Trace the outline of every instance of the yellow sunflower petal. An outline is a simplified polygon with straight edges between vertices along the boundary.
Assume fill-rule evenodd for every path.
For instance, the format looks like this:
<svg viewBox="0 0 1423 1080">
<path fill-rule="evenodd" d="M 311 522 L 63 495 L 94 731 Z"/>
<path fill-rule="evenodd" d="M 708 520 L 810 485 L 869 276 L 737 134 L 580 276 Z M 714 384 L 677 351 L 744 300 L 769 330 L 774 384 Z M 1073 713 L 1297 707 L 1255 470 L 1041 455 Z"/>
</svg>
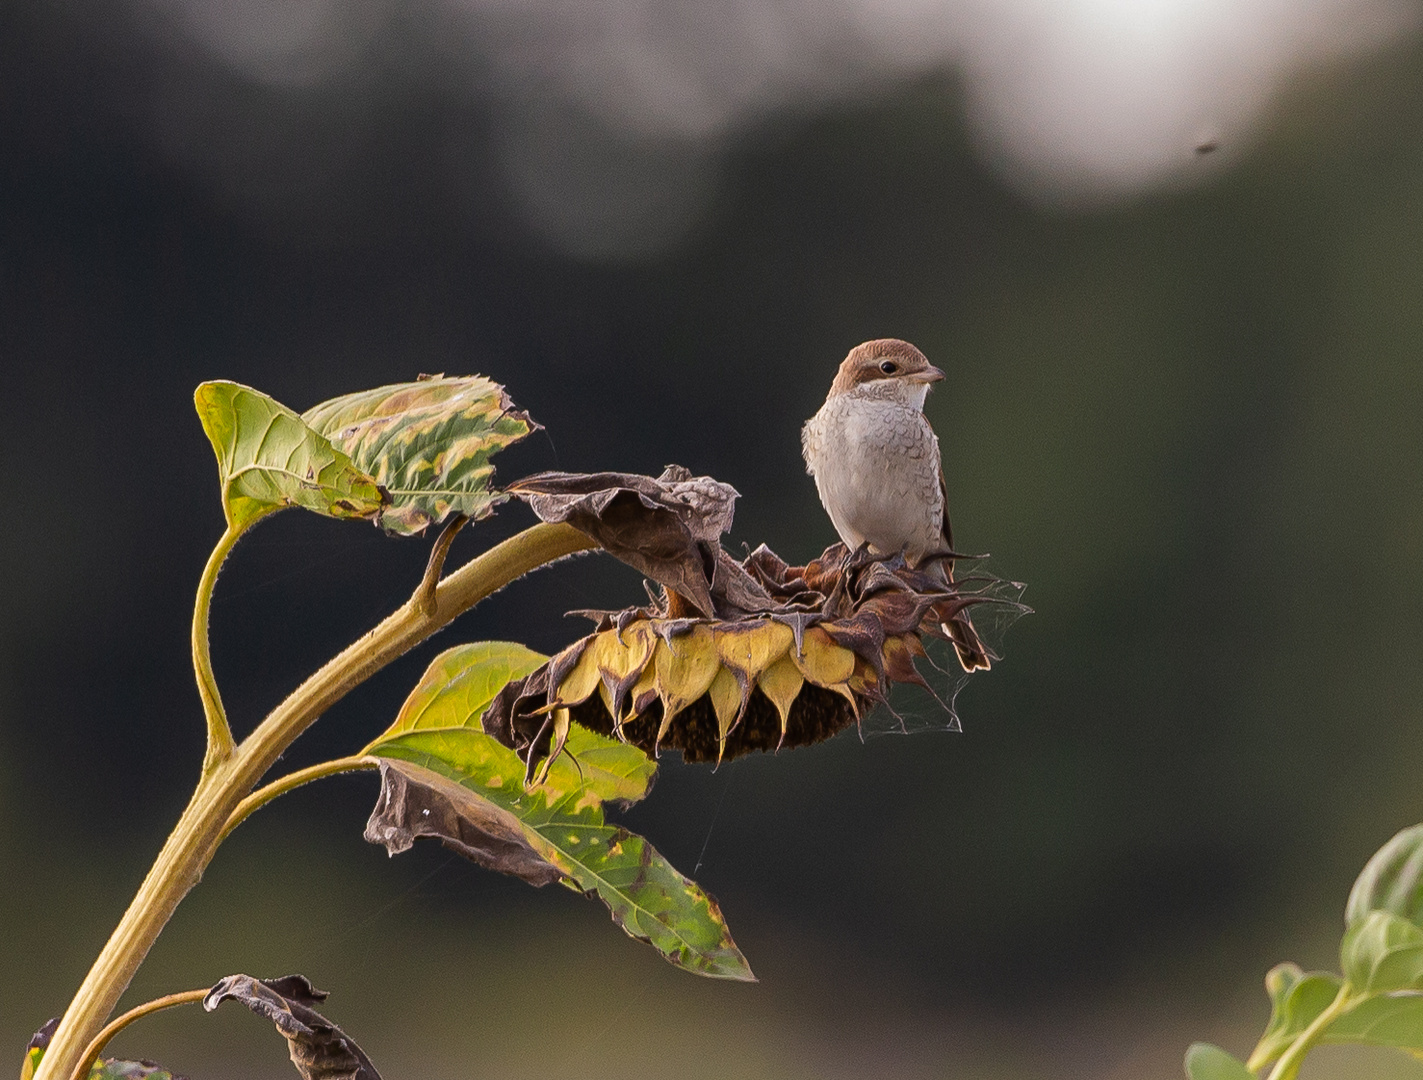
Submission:
<svg viewBox="0 0 1423 1080">
<path fill-rule="evenodd" d="M 718 762 L 724 752 L 727 736 L 737 722 L 749 694 L 749 686 L 741 681 L 731 669 L 723 666 L 718 668 L 708 690 L 718 722 L 718 735 L 719 741 Z"/>
<path fill-rule="evenodd" d="M 783 655 L 762 672 L 756 681 L 760 689 L 775 706 L 780 716 L 782 740 L 786 734 L 791 706 L 803 687 L 804 679 L 790 657 Z"/>
<path fill-rule="evenodd" d="M 654 663 L 649 662 L 627 696 L 624 705 L 624 715 L 615 719 L 615 730 L 621 735 L 622 726 L 637 717 L 642 715 L 657 697 L 656 686 L 656 671 Z"/>
<path fill-rule="evenodd" d="M 587 642 L 577 663 L 555 690 L 555 696 L 558 703 L 568 705 L 577 705 L 588 699 L 600 683 L 601 679 L 595 649 L 599 642 L 601 635 Z"/>
<path fill-rule="evenodd" d="M 687 634 L 671 638 L 670 643 L 658 640 L 653 660 L 656 676 L 656 687 L 663 704 L 664 715 L 657 737 L 658 744 L 665 735 L 677 713 L 706 694 L 721 666 L 710 629 L 703 625 L 697 625 Z"/>
<path fill-rule="evenodd" d="M 546 781 L 553 763 L 562 752 L 570 734 L 571 722 L 571 711 L 566 708 L 558 708 L 553 713 L 553 722 L 552 743 L 549 754 L 539 763 L 537 771 L 528 786 L 538 786 Z"/>
<path fill-rule="evenodd" d="M 616 630 L 608 630 L 599 634 L 590 651 L 594 652 L 598 666 L 604 681 L 612 686 L 622 683 L 645 667 L 652 655 L 653 647 L 658 639 L 648 623 L 642 622 L 627 626 L 620 635 Z"/>
<path fill-rule="evenodd" d="M 857 695 L 871 694 L 878 690 L 880 682 L 878 675 L 870 664 L 861 657 L 855 656 L 855 662 L 854 673 L 848 681 L 849 688 Z"/>
<path fill-rule="evenodd" d="M 855 653 L 835 643 L 824 629 L 817 626 L 808 628 L 803 635 L 801 653 L 792 648 L 788 653 L 806 680 L 816 685 L 834 689 L 834 685 L 846 682 L 855 671 Z"/>
<path fill-rule="evenodd" d="M 724 625 L 716 629 L 715 636 L 717 651 L 722 663 L 743 672 L 752 681 L 787 652 L 793 644 L 794 636 L 789 626 L 772 621 L 764 620 L 750 623 Z"/>
</svg>

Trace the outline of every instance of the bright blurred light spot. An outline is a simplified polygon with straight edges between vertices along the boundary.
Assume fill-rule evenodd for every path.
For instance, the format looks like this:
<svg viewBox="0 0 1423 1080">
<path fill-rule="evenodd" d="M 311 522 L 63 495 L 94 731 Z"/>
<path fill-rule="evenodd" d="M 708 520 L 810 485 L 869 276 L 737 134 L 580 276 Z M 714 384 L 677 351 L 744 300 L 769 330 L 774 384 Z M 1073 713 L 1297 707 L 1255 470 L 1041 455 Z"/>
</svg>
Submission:
<svg viewBox="0 0 1423 1080">
<path fill-rule="evenodd" d="M 1301 67 L 1368 50 L 1411 28 L 1417 9 L 1387 0 L 1018 0 L 1014 3 L 974 0 L 965 9 L 961 52 L 974 121 L 985 144 L 1019 185 L 1047 198 L 1098 198 L 1131 192 L 1158 181 L 1190 181 L 1208 172 L 1192 160 L 1194 147 L 1212 141 L 1229 151 L 1245 142 L 1277 92 Z"/>
<path fill-rule="evenodd" d="M 532 224 L 558 245 L 584 257 L 638 257 L 675 243 L 694 219 L 725 134 L 781 106 L 839 99 L 934 71 L 957 70 L 965 82 L 972 123 L 985 153 L 1015 186 L 1045 201 L 1093 201 L 1129 195 L 1153 185 L 1191 183 L 1210 175 L 1235 156 L 1280 89 L 1301 67 L 1374 48 L 1415 27 L 1419 8 L 1402 0 L 601 0 L 409 0 L 401 18 L 423 18 L 439 32 L 421 39 L 434 55 L 403 57 L 410 70 L 464 68 L 471 92 L 496 103 L 506 176 Z M 360 67 L 393 22 L 385 0 L 139 0 L 174 12 L 192 37 L 246 76 L 274 85 L 304 85 Z M 1203 143 L 1222 148 L 1218 155 L 1193 153 Z"/>
<path fill-rule="evenodd" d="M 301 86 L 319 82 L 344 71 L 357 61 L 379 32 L 384 12 L 380 0 L 150 0 L 157 7 L 170 9 L 193 38 L 230 65 L 273 85 Z"/>
</svg>

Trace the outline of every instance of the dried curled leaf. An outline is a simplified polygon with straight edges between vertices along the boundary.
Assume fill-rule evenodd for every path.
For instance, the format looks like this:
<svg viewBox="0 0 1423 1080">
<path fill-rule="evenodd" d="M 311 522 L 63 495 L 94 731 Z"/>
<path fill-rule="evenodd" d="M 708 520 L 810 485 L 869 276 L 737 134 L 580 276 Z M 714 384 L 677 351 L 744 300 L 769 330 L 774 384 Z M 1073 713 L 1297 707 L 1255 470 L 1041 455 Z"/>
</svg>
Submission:
<svg viewBox="0 0 1423 1080">
<path fill-rule="evenodd" d="M 303 975 L 292 975 L 270 980 L 260 980 L 244 974 L 235 974 L 220 980 L 203 999 L 203 1008 L 210 1012 L 227 1000 L 235 1000 L 272 1022 L 288 1042 L 291 1059 L 304 1080 L 380 1080 L 379 1074 L 365 1054 L 351 1039 L 312 1007 L 326 1000 L 327 993 L 315 989 Z"/>
<path fill-rule="evenodd" d="M 457 512 L 475 521 L 488 516 L 504 496 L 493 492 L 491 456 L 539 427 L 525 412 L 516 409 L 502 386 L 483 376 L 451 377 L 436 376 L 411 383 L 394 384 L 333 399 L 308 410 L 301 418 L 375 479 L 390 501 L 381 511 L 380 524 L 389 532 L 406 535 L 420 532 Z"/>
<path fill-rule="evenodd" d="M 754 610 L 771 601 L 720 548 L 719 537 L 731 527 L 736 489 L 707 477 L 693 477 L 687 469 L 672 464 L 658 478 L 622 473 L 583 474 L 544 472 L 515 482 L 506 491 L 526 501 L 542 521 L 569 524 L 595 539 L 605 550 L 686 600 L 703 616 L 715 617 L 732 605 L 751 604 Z"/>
<path fill-rule="evenodd" d="M 150 1061 L 130 1061 L 115 1059 L 104 1059 L 95 1062 L 90 1069 L 87 1080 L 187 1080 Z M 28 1042 L 19 1080 L 32 1080 L 59 1024 L 59 1018 L 54 1018 L 41 1027 Z"/>
<path fill-rule="evenodd" d="M 410 850 L 416 839 L 427 837 L 439 840 L 445 847 L 485 868 L 515 876 L 537 887 L 563 880 L 565 874 L 533 849 L 516 815 L 454 782 L 440 783 L 437 774 L 430 776 L 418 766 L 383 759 L 381 766 L 382 789 L 363 835 L 367 841 L 383 845 L 391 856 Z"/>
<path fill-rule="evenodd" d="M 980 573 L 951 580 L 932 563 L 911 569 L 902 558 L 874 559 L 834 545 L 805 567 L 792 567 L 763 546 L 738 564 L 719 549 L 713 566 L 728 564 L 764 598 L 750 610 L 742 601 L 752 592 L 738 587 L 734 601 L 723 585 L 737 578 L 728 572 L 702 581 L 717 617 L 688 617 L 672 589 L 649 606 L 617 612 L 592 612 L 599 630 L 568 647 L 528 676 L 507 685 L 484 715 L 484 729 L 533 764 L 554 750 L 548 715 L 567 709 L 573 721 L 655 753 L 664 747 L 679 750 L 687 761 L 719 761 L 751 752 L 814 744 L 859 721 L 870 707 L 885 702 L 891 683 L 911 683 L 934 693 L 915 663 L 926 656 L 922 638 L 949 639 L 951 626 L 977 604 L 992 603 L 1026 611 L 1016 600 L 1017 586 Z"/>
</svg>

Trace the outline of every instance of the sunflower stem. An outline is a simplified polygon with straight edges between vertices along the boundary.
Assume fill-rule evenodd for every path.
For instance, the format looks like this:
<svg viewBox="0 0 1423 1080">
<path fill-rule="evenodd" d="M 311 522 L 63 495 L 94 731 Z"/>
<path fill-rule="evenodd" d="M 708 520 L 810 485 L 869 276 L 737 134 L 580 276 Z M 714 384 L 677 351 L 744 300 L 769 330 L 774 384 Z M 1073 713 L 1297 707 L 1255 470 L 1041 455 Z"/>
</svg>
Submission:
<svg viewBox="0 0 1423 1080">
<path fill-rule="evenodd" d="M 435 591 L 436 615 L 425 614 L 418 591 L 409 601 L 306 680 L 225 758 L 219 756 L 200 778 L 195 793 L 134 898 L 69 1005 L 33 1080 L 68 1080 L 182 898 L 195 886 L 243 799 L 297 737 L 349 691 L 485 597 L 535 569 L 598 545 L 571 525 L 543 523 L 534 526 L 488 550 L 438 584 Z M 225 535 L 203 576 L 207 593 L 235 536 Z M 206 603 L 200 599 L 201 624 L 206 641 Z"/>
<path fill-rule="evenodd" d="M 379 768 L 379 759 L 364 755 L 354 755 L 325 762 L 295 771 L 254 791 L 241 801 L 229 817 L 219 837 L 219 843 L 253 812 L 282 795 L 316 780 L 347 772 Z"/>
<path fill-rule="evenodd" d="M 209 992 L 209 988 L 202 988 L 167 995 L 147 1002 L 128 1011 L 105 1026 L 94 1038 L 86 1048 L 78 1065 L 69 1080 L 85 1080 L 99 1055 L 116 1034 L 135 1021 L 152 1013 L 172 1007 L 201 1001 Z"/>
</svg>

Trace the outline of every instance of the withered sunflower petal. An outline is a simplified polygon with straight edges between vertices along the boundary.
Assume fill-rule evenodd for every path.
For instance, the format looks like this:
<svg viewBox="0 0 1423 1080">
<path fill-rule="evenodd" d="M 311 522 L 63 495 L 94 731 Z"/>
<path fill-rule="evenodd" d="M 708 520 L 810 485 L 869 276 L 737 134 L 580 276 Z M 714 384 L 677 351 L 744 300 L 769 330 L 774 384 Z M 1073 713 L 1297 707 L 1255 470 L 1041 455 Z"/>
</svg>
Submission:
<svg viewBox="0 0 1423 1080">
<path fill-rule="evenodd" d="M 780 743 L 785 741 L 791 707 L 804 685 L 804 678 L 790 657 L 783 655 L 768 667 L 758 676 L 757 685 L 776 708 L 781 722 Z"/>
<path fill-rule="evenodd" d="M 849 649 L 836 644 L 825 630 L 818 626 L 808 628 L 803 635 L 802 648 L 798 653 L 793 650 L 789 653 L 798 668 L 807 681 L 828 688 L 844 683 L 853 675 L 855 664 L 855 654 Z"/>
<path fill-rule="evenodd" d="M 721 665 L 711 630 L 706 626 L 698 625 L 685 635 L 658 644 L 654 657 L 657 689 L 668 715 L 676 713 L 706 694 Z"/>
<path fill-rule="evenodd" d="M 749 685 L 735 671 L 720 666 L 710 686 L 709 693 L 718 724 L 718 761 L 724 753 L 727 737 L 741 717 L 749 697 Z"/>
<path fill-rule="evenodd" d="M 786 653 L 793 645 L 794 635 L 788 626 L 767 620 L 759 620 L 740 624 L 723 624 L 715 629 L 716 650 L 721 662 L 728 667 L 736 669 L 753 679 Z"/>
</svg>

